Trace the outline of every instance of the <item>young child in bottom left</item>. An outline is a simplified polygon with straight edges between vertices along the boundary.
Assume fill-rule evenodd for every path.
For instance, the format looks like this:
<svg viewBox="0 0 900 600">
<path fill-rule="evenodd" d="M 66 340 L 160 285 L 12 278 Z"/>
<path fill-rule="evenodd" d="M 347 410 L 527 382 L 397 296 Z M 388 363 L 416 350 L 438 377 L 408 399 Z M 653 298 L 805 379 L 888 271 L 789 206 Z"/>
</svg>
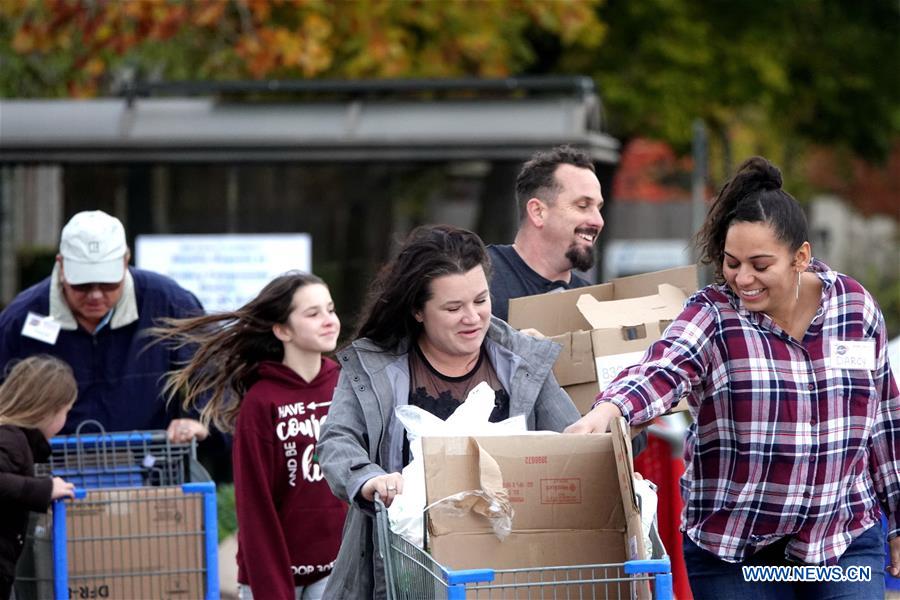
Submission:
<svg viewBox="0 0 900 600">
<path fill-rule="evenodd" d="M 14 580 L 16 563 L 23 549 L 29 511 L 46 512 L 52 500 L 74 496 L 74 485 L 58 477 L 34 477 L 34 463 L 46 462 L 50 455 L 49 439 L 59 432 L 65 424 L 66 417 L 77 396 L 77 385 L 70 367 L 59 359 L 48 356 L 33 356 L 14 363 L 0 387 L 0 512 L 3 516 L 0 520 L 0 600 L 9 600 Z"/>
</svg>

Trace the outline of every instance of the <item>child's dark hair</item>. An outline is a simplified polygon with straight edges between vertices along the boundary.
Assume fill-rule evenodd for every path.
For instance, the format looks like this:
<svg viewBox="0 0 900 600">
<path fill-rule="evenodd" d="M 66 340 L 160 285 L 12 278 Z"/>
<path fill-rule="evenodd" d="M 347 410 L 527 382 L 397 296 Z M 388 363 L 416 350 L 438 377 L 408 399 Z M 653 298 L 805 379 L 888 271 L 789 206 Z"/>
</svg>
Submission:
<svg viewBox="0 0 900 600">
<path fill-rule="evenodd" d="M 787 244 L 791 252 L 796 251 L 808 238 L 807 219 L 799 203 L 789 194 L 782 189 L 782 176 L 778 168 L 762 157 L 752 157 L 744 162 L 733 177 L 723 186 L 710 208 L 705 222 L 695 239 L 702 263 L 713 265 L 717 281 L 724 282 L 723 269 L 725 239 L 729 228 L 733 222 L 764 223 L 771 225 L 777 238 Z"/>
<path fill-rule="evenodd" d="M 490 260 L 482 240 L 473 232 L 448 225 L 420 226 L 412 231 L 395 259 L 382 267 L 371 286 L 362 315 L 357 336 L 368 338 L 383 348 L 392 349 L 405 339 L 415 339 L 423 326 L 414 317 L 414 313 L 422 309 L 431 296 L 431 282 L 436 278 L 446 275 L 466 273 L 479 265 L 484 269 L 486 277 L 490 278 Z"/>
<path fill-rule="evenodd" d="M 199 409 L 201 422 L 208 426 L 211 421 L 222 431 L 233 431 L 243 397 L 252 383 L 258 363 L 265 360 L 282 361 L 284 356 L 284 345 L 273 333 L 273 325 L 286 323 L 291 313 L 294 294 L 298 288 L 313 284 L 326 285 L 318 276 L 293 270 L 277 277 L 267 284 L 255 298 L 237 310 L 184 319 L 165 319 L 162 326 L 150 330 L 161 342 L 174 342 L 177 347 L 196 346 L 197 350 L 185 366 L 169 374 L 165 389 L 170 398 L 180 392 L 184 394 L 182 404 L 186 410 Z"/>
<path fill-rule="evenodd" d="M 5 380 L 0 387 L 0 423 L 30 428 L 37 428 L 50 417 L 73 404 L 77 396 L 77 384 L 70 366 L 58 358 L 46 355 L 35 355 L 10 364 Z"/>
</svg>

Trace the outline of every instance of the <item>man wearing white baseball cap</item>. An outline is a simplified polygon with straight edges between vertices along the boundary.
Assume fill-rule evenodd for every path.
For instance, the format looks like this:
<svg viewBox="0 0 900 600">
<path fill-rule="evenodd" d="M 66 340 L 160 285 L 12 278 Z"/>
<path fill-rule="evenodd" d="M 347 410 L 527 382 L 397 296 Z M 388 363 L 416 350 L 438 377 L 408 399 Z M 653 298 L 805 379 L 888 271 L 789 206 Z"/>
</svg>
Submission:
<svg viewBox="0 0 900 600">
<path fill-rule="evenodd" d="M 119 220 L 99 210 L 82 212 L 75 214 L 62 231 L 60 243 L 60 254 L 70 283 L 80 284 L 90 282 L 120 282 L 124 276 L 125 265 L 122 260 L 128 253 L 124 228 Z"/>
<path fill-rule="evenodd" d="M 130 256 L 123 224 L 116 218 L 98 210 L 76 213 L 62 230 L 58 255 L 51 276 L 20 293 L 0 315 L 0 379 L 4 378 L 10 362 L 35 354 L 52 354 L 71 364 L 78 382 L 79 392 L 62 433 L 72 433 L 79 424 L 88 419 L 96 420 L 108 431 L 167 429 L 172 441 L 187 441 L 194 437 L 204 439 L 209 433 L 196 419 L 183 418 L 176 403 L 167 404 L 163 391 L 164 375 L 190 357 L 190 351 L 152 343 L 145 330 L 159 324 L 160 319 L 194 316 L 204 311 L 196 297 L 167 277 L 128 266 Z"/>
<path fill-rule="evenodd" d="M 61 322 L 70 322 L 65 312 L 66 307 L 70 310 L 72 316 L 86 331 L 93 333 L 107 315 L 116 317 L 118 321 L 132 320 L 134 316 L 133 294 L 125 294 L 126 287 L 133 293 L 133 282 L 126 281 L 126 274 L 129 255 L 124 228 L 119 220 L 101 211 L 86 211 L 75 214 L 62 230 L 59 252 L 51 281 L 51 293 L 54 280 L 59 282 L 62 294 L 51 294 L 50 306 L 51 314 L 55 312 Z M 124 296 L 125 301 L 118 305 Z"/>
</svg>

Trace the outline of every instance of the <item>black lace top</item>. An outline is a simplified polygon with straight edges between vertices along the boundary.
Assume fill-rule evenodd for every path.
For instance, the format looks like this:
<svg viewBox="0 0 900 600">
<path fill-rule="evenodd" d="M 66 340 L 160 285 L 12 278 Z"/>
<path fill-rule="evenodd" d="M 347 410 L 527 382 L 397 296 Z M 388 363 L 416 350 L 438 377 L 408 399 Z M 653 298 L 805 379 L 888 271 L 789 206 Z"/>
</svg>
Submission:
<svg viewBox="0 0 900 600">
<path fill-rule="evenodd" d="M 410 390 L 408 404 L 421 408 L 438 417 L 445 420 L 461 405 L 472 389 L 482 382 L 487 382 L 490 387 L 495 390 L 495 407 L 489 418 L 489 422 L 498 422 L 509 418 L 509 395 L 500 382 L 483 346 L 479 357 L 474 367 L 466 374 L 456 377 L 446 376 L 435 369 L 428 361 L 417 344 L 413 344 L 413 349 L 409 352 Z M 409 463 L 408 441 L 404 441 L 403 464 Z"/>
</svg>

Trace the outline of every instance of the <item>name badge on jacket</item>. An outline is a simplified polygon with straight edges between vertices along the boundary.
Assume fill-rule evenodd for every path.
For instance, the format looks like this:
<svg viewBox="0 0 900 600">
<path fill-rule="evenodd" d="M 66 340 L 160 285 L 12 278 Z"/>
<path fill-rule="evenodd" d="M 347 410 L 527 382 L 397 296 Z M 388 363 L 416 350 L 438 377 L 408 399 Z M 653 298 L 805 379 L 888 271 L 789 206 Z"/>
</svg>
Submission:
<svg viewBox="0 0 900 600">
<path fill-rule="evenodd" d="M 848 369 L 875 370 L 875 339 L 853 341 L 830 339 L 829 366 L 835 369 Z"/>
<path fill-rule="evenodd" d="M 56 320 L 49 316 L 43 316 L 29 311 L 23 325 L 21 333 L 22 335 L 51 345 L 55 345 L 61 326 Z"/>
</svg>

